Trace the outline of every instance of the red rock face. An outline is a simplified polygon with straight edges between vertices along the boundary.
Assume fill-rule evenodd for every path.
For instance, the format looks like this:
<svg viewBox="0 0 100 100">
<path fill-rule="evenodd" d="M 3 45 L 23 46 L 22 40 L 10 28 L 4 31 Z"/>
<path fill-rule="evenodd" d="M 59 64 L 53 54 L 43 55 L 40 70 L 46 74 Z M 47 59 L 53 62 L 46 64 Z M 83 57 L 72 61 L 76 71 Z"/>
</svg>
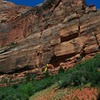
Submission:
<svg viewBox="0 0 100 100">
<path fill-rule="evenodd" d="M 29 7 L 19 6 L 17 6 L 11 3 L 13 5 L 8 6 L 1 12 L 0 17 L 0 47 L 0 72 L 4 72 L 6 73 L 11 72 L 18 69 L 23 68 L 27 66 L 29 67 L 30 66 L 34 68 L 37 67 L 41 67 L 47 63 L 51 63 L 56 67 L 62 63 L 66 64 L 64 66 L 69 68 L 69 67 L 73 65 L 80 59 L 85 59 L 89 57 L 89 58 L 93 56 L 98 52 L 99 52 L 100 46 L 100 11 L 96 10 L 95 6 L 89 7 L 86 6 L 84 0 L 47 0 L 42 4 L 33 8 Z M 6 2 L 6 5 L 10 3 Z"/>
<path fill-rule="evenodd" d="M 1 21 L 0 26 L 0 30 L 1 28 L 0 33 L 0 38 L 1 36 L 0 43 L 0 47 L 4 46 L 11 43 L 12 42 L 16 41 L 17 36 L 18 37 L 21 37 L 21 33 L 19 33 L 17 32 L 21 29 L 15 28 L 17 29 L 13 28 L 14 23 L 15 24 L 17 24 L 12 22 L 14 21 L 20 16 L 22 16 L 20 15 L 29 9 L 31 8 L 29 7 L 21 6 L 17 6 L 14 4 L 10 2 L 6 2 L 2 0 L 0 2 L 0 11 L 1 9 L 0 13 L 1 11 L 0 16 L 0 23 Z"/>
</svg>

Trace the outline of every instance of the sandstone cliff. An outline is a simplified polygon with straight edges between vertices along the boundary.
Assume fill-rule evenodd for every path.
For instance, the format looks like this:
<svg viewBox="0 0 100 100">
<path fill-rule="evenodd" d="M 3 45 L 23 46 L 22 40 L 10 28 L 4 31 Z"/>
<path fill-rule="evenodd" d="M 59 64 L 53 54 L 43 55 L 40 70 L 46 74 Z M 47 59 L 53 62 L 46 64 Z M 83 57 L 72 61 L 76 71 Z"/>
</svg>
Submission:
<svg viewBox="0 0 100 100">
<path fill-rule="evenodd" d="M 91 57 L 95 55 L 97 53 L 99 53 L 100 47 L 100 10 L 97 10 L 95 6 L 93 5 L 92 4 L 89 8 L 86 4 L 84 0 L 45 0 L 45 2 L 44 3 L 33 8 L 29 7 L 20 6 L 16 6 L 16 5 L 11 3 L 11 5 L 7 4 L 10 2 L 5 2 L 6 4 L 4 5 L 10 5 L 3 8 L 3 3 L 1 3 L 3 0 L 0 1 L 0 72 L 7 73 L 12 72 L 19 69 L 26 68 L 32 68 L 41 67 L 46 64 L 49 63 L 53 64 L 56 68 L 60 65 L 65 67 L 69 67 L 73 65 L 77 62 Z"/>
</svg>

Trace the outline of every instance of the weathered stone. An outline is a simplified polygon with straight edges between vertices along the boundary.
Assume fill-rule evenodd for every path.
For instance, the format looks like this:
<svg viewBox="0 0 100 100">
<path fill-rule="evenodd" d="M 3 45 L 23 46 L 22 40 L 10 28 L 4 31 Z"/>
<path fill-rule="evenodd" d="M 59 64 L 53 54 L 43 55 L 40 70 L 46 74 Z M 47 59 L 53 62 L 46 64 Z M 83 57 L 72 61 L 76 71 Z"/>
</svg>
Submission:
<svg viewBox="0 0 100 100">
<path fill-rule="evenodd" d="M 85 10 L 86 13 L 93 12 L 97 11 L 96 7 L 93 5 L 88 6 L 90 7 L 86 7 L 86 12 Z"/>
<path fill-rule="evenodd" d="M 76 52 L 74 49 L 73 43 L 72 45 L 70 42 L 64 42 L 55 47 L 55 55 L 58 56 L 64 55 L 68 55 L 72 54 Z"/>
<path fill-rule="evenodd" d="M 79 18 L 79 15 L 75 13 L 74 13 L 63 20 L 65 21 L 63 22 L 67 22 L 72 21 Z"/>
<path fill-rule="evenodd" d="M 60 65 L 64 67 L 65 68 L 69 68 L 73 66 L 76 62 L 89 58 L 93 56 L 98 52 L 100 51 L 100 10 L 96 10 L 95 6 L 93 6 L 87 7 L 84 0 L 47 0 L 42 4 L 38 6 L 31 8 L 32 7 L 18 6 L 9 2 L 3 2 L 3 0 L 0 0 L 0 72 L 6 73 L 13 72 L 19 69 L 28 68 L 32 69 L 31 68 L 35 69 L 36 68 L 40 68 L 48 63 L 52 64 L 56 67 Z"/>
</svg>

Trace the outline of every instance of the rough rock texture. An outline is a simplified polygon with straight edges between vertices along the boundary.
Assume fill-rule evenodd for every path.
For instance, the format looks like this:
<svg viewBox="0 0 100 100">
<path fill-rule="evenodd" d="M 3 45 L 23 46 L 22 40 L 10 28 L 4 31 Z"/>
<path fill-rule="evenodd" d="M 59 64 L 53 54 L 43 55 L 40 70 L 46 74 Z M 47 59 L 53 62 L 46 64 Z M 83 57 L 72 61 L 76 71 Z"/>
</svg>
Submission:
<svg viewBox="0 0 100 100">
<path fill-rule="evenodd" d="M 0 48 L 0 72 L 7 73 L 23 68 L 32 68 L 41 67 L 46 64 L 49 63 L 53 64 L 56 67 L 60 65 L 62 65 L 66 67 L 74 65 L 77 62 L 91 57 L 95 55 L 100 49 L 100 10 L 97 10 L 95 6 L 93 4 L 89 7 L 86 5 L 84 0 L 46 0 L 44 3 L 33 8 L 29 7 L 17 6 L 11 3 L 11 6 L 5 8 L 1 7 L 2 3 L 0 3 Z M 1 9 L 5 9 L 2 12 Z"/>
</svg>

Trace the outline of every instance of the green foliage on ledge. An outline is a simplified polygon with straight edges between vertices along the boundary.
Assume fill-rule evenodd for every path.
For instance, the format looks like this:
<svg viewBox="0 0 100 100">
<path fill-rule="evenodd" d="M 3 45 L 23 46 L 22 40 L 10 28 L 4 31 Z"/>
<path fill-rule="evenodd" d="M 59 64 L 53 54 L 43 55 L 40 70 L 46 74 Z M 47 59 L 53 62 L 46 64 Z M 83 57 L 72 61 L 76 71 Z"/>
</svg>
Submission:
<svg viewBox="0 0 100 100">
<path fill-rule="evenodd" d="M 93 58 L 83 62 L 75 65 L 72 69 L 69 69 L 69 70 L 65 72 L 65 74 L 59 82 L 58 82 L 60 87 L 64 87 L 74 85 L 75 86 L 79 86 L 80 85 L 81 86 L 85 84 L 89 83 L 93 86 L 94 86 L 100 83 L 100 72 L 97 70 L 100 69 L 100 54 L 99 54 L 97 55 Z"/>
<path fill-rule="evenodd" d="M 34 78 L 36 77 L 33 75 L 28 75 L 24 82 L 20 84 L 11 86 L 10 87 L 6 87 L 0 88 L 0 100 L 28 100 L 30 96 L 37 92 L 47 88 L 53 84 L 58 83 L 59 88 L 63 88 L 71 86 L 95 86 L 99 84 L 100 82 L 100 70 L 99 72 L 100 66 L 100 54 L 97 54 L 95 57 L 81 63 L 77 64 L 72 68 L 71 69 L 64 71 L 61 67 L 60 69 L 58 73 L 58 74 L 50 76 L 49 76 L 48 72 L 46 72 L 45 77 L 46 78 L 39 80 L 35 80 Z"/>
</svg>

